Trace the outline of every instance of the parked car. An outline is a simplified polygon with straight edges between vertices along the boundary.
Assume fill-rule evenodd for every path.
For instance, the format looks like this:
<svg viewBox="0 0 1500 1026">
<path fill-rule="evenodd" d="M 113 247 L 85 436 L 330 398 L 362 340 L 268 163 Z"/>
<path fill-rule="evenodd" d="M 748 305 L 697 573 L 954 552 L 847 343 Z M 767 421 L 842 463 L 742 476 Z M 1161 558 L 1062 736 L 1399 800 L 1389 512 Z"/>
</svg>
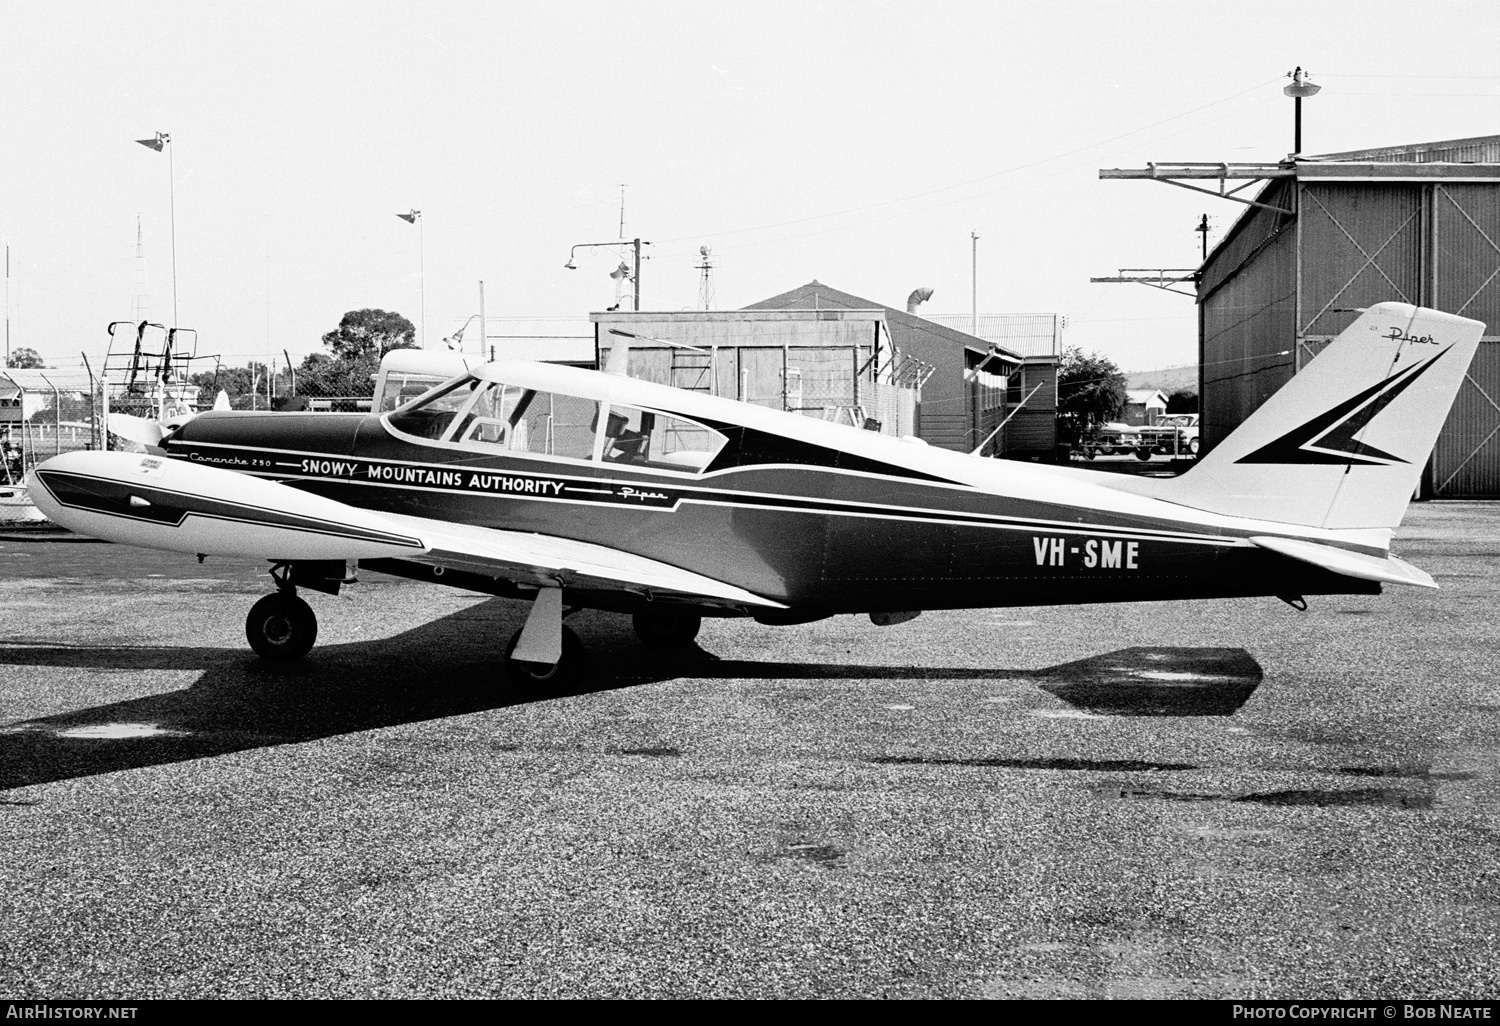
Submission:
<svg viewBox="0 0 1500 1026">
<path fill-rule="evenodd" d="M 1108 422 L 1097 427 L 1080 441 L 1079 448 L 1086 459 L 1092 459 L 1097 455 L 1106 455 L 1125 454 L 1135 451 L 1139 455 L 1143 444 L 1139 427 L 1119 422 Z M 1150 451 L 1146 449 L 1143 459 L 1149 459 Z"/>
<path fill-rule="evenodd" d="M 1140 428 L 1142 445 L 1148 453 L 1140 458 L 1148 459 L 1152 452 L 1170 455 L 1196 456 L 1199 449 L 1199 414 L 1174 414 L 1160 418 L 1156 424 Z M 1136 455 L 1141 456 L 1139 448 Z"/>
</svg>

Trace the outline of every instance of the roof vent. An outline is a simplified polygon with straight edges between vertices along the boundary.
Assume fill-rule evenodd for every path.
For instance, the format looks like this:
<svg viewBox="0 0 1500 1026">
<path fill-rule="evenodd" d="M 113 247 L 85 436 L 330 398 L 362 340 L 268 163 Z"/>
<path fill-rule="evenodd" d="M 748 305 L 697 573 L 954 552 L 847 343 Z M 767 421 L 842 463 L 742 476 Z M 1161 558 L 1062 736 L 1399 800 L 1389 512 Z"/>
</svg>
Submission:
<svg viewBox="0 0 1500 1026">
<path fill-rule="evenodd" d="M 933 294 L 934 289 L 923 287 L 914 290 L 909 296 L 907 302 L 906 312 L 911 313 L 915 313 L 918 306 L 922 303 L 930 299 Z"/>
</svg>

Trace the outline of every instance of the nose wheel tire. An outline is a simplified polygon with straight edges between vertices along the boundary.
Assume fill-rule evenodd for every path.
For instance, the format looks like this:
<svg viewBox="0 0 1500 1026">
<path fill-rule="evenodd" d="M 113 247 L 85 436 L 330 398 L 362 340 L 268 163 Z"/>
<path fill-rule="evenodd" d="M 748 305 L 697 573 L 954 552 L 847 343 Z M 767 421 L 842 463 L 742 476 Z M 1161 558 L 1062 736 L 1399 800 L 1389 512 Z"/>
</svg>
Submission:
<svg viewBox="0 0 1500 1026">
<path fill-rule="evenodd" d="M 634 630 L 640 640 L 649 647 L 664 648 L 684 647 L 693 643 L 701 627 L 702 617 L 694 614 L 668 613 L 653 613 L 634 613 L 632 620 Z"/>
<path fill-rule="evenodd" d="M 262 658 L 272 661 L 288 661 L 302 658 L 315 644 L 317 633 L 317 618 L 310 606 L 297 595 L 278 592 L 261 598 L 251 609 L 246 622 L 246 635 L 252 649 Z"/>
<path fill-rule="evenodd" d="M 563 625 L 562 630 L 562 653 L 559 662 L 551 665 L 517 660 L 511 656 L 521 637 L 520 630 L 512 637 L 506 648 L 504 662 L 507 677 L 516 687 L 528 693 L 564 693 L 577 684 L 581 678 L 585 662 L 585 651 L 581 641 L 573 630 Z"/>
</svg>

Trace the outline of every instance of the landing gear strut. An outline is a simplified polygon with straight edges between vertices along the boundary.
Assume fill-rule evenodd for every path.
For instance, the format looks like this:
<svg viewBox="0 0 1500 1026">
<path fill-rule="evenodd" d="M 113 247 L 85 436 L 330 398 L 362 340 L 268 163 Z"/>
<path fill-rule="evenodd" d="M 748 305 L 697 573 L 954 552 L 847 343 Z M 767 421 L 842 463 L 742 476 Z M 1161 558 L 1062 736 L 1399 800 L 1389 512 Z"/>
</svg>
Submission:
<svg viewBox="0 0 1500 1026">
<path fill-rule="evenodd" d="M 311 607 L 293 591 L 287 590 L 267 595 L 254 604 L 246 620 L 246 635 L 252 649 L 264 659 L 272 661 L 287 661 L 302 658 L 312 647 L 317 637 L 317 620 Z"/>
<path fill-rule="evenodd" d="M 564 625 L 561 629 L 561 655 L 556 663 L 532 662 L 515 658 L 513 654 L 521 641 L 524 628 L 513 636 L 505 650 L 505 667 L 508 678 L 518 688 L 529 693 L 564 693 L 576 684 L 581 677 L 585 661 L 584 646 L 574 631 Z"/>
<path fill-rule="evenodd" d="M 667 612 L 635 613 L 631 621 L 636 634 L 646 646 L 660 648 L 673 648 L 689 646 L 694 641 L 701 627 L 702 617 L 696 614 Z"/>
<path fill-rule="evenodd" d="M 525 625 L 511 640 L 505 651 L 505 664 L 508 678 L 523 691 L 557 693 L 566 691 L 577 683 L 582 674 L 584 662 L 584 647 L 574 632 L 563 625 L 562 587 L 542 587 L 538 591 Z"/>
</svg>

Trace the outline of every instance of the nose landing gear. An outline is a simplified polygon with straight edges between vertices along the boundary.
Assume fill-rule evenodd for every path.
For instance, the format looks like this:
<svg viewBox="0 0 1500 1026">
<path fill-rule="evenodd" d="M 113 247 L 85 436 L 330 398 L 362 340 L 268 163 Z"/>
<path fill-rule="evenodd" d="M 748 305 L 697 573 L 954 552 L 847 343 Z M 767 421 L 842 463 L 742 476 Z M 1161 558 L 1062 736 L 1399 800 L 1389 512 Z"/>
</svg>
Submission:
<svg viewBox="0 0 1500 1026">
<path fill-rule="evenodd" d="M 307 602 L 291 591 L 279 591 L 262 598 L 252 606 L 246 622 L 246 635 L 252 649 L 263 658 L 272 661 L 287 661 L 302 658 L 314 645 L 317 635 L 317 623 L 315 614 Z"/>
</svg>

